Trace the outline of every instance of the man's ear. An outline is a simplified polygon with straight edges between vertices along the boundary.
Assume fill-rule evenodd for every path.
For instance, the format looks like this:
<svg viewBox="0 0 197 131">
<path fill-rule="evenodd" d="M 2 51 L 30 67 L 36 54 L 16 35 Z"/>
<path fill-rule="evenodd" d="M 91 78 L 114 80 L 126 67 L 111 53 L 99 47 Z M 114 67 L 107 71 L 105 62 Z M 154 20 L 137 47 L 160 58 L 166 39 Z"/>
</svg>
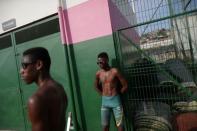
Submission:
<svg viewBox="0 0 197 131">
<path fill-rule="evenodd" d="M 43 61 L 39 60 L 37 60 L 36 64 L 36 68 L 37 70 L 41 70 L 42 67 L 43 69 Z"/>
</svg>

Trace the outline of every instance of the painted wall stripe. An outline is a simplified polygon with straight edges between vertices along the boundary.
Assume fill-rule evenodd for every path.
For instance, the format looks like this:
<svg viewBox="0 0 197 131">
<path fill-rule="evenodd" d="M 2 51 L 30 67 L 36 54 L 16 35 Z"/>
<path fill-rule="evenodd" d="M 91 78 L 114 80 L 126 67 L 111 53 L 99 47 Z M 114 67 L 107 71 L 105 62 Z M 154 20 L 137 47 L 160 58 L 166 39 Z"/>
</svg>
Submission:
<svg viewBox="0 0 197 131">
<path fill-rule="evenodd" d="M 112 32 L 117 30 L 121 28 L 130 26 L 129 22 L 126 19 L 121 13 L 114 3 L 109 0 L 90 0 L 74 7 L 64 10 L 65 17 L 65 21 L 66 25 L 65 26 L 66 30 L 67 42 L 69 44 L 75 44 L 84 41 L 100 37 L 105 36 L 112 34 Z M 137 40 L 138 36 L 135 30 L 128 30 L 126 34 L 130 36 L 130 38 L 132 34 L 133 39 Z"/>
<path fill-rule="evenodd" d="M 66 30 L 65 25 L 65 19 L 62 7 L 60 7 L 62 6 L 58 7 L 58 12 L 59 22 L 60 30 L 61 40 L 62 44 L 66 44 L 66 33 L 65 28 Z"/>
<path fill-rule="evenodd" d="M 79 5 L 68 9 L 69 10 L 64 10 L 65 18 L 67 26 L 66 33 L 67 31 L 68 43 L 71 44 L 76 43 L 87 40 L 103 36 L 108 36 L 106 35 L 112 34 L 112 30 L 110 18 L 109 14 L 108 1 L 109 0 L 90 0 L 88 1 L 83 3 Z"/>
</svg>

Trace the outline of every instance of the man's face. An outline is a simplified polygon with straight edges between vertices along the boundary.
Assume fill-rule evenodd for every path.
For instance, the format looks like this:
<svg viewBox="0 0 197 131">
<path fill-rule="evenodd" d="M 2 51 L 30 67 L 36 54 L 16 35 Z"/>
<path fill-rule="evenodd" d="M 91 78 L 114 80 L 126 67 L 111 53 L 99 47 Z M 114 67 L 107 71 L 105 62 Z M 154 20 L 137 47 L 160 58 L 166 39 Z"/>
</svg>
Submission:
<svg viewBox="0 0 197 131">
<path fill-rule="evenodd" d="M 97 63 L 101 69 L 103 69 L 107 67 L 108 65 L 108 59 L 104 57 L 99 57 L 97 61 Z"/>
<path fill-rule="evenodd" d="M 23 56 L 21 64 L 21 68 L 20 73 L 22 78 L 25 82 L 25 83 L 29 84 L 33 83 L 36 79 L 37 75 L 36 64 L 36 62 L 31 60 L 30 56 L 26 55 L 27 56 Z"/>
</svg>

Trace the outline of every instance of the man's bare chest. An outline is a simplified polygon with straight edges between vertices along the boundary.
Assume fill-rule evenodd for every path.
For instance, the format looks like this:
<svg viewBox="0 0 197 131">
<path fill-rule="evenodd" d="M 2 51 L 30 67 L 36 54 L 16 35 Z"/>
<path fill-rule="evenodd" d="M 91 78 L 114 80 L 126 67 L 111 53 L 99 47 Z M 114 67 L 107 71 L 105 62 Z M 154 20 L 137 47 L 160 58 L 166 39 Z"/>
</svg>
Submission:
<svg viewBox="0 0 197 131">
<path fill-rule="evenodd" d="M 100 77 L 100 82 L 105 83 L 110 83 L 114 82 L 115 78 L 115 76 L 113 72 L 111 71 L 106 71 L 104 72 L 105 71 L 101 72 L 100 76 L 99 79 Z"/>
</svg>

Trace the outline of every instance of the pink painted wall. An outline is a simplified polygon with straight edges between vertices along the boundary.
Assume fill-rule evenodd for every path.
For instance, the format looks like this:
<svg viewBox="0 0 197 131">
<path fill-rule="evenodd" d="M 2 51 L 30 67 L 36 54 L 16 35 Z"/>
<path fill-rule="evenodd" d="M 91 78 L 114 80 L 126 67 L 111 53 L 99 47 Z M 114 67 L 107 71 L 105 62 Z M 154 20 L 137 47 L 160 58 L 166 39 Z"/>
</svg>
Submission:
<svg viewBox="0 0 197 131">
<path fill-rule="evenodd" d="M 104 36 L 111 34 L 112 34 L 112 31 L 110 17 L 108 4 L 108 0 L 90 0 L 86 2 L 74 7 L 69 8 L 67 11 L 65 9 L 66 26 L 67 30 L 68 42 L 69 44 L 73 44 L 87 40 Z"/>
<path fill-rule="evenodd" d="M 112 0 L 88 0 L 88 1 L 78 5 L 70 8 L 66 10 L 64 10 L 65 18 L 65 25 L 67 38 L 67 42 L 65 43 L 71 44 L 75 44 L 84 41 L 105 36 L 110 35 L 115 31 L 122 28 L 126 27 L 131 26 L 124 16 L 121 13 L 117 7 L 110 1 Z M 123 32 L 125 34 L 135 42 L 139 41 L 139 37 L 136 31 L 132 29 L 131 31 L 131 29 Z"/>
</svg>

